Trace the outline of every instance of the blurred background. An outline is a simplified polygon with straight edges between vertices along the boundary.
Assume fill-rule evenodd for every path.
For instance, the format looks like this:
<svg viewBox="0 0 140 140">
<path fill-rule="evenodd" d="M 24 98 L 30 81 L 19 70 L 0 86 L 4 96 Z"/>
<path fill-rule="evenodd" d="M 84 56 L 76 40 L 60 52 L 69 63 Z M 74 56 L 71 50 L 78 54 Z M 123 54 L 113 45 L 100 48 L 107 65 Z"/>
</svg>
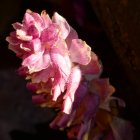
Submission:
<svg viewBox="0 0 140 140">
<path fill-rule="evenodd" d="M 55 139 L 68 140 L 65 131 L 63 132 L 52 130 L 48 127 L 49 122 L 54 118 L 55 114 L 53 110 L 38 107 L 31 103 L 31 94 L 26 88 L 26 82 L 23 77 L 17 76 L 16 70 L 20 65 L 21 62 L 12 51 L 8 50 L 8 44 L 5 39 L 13 29 L 11 24 L 15 22 L 21 22 L 27 8 L 38 13 L 45 9 L 51 17 L 56 10 L 61 15 L 66 18 L 69 23 L 78 33 L 79 37 L 87 42 L 92 48 L 102 62 L 104 70 L 103 71 L 102 77 L 109 77 L 111 84 L 117 89 L 114 95 L 122 99 L 126 102 L 126 108 L 122 110 L 120 116 L 126 120 L 130 120 L 134 127 L 134 140 L 139 140 L 140 138 L 139 134 L 138 134 L 140 126 L 140 85 L 139 87 L 140 79 L 140 43 L 139 39 L 140 35 L 140 1 L 136 0 L 131 1 L 127 0 L 119 0 L 115 1 L 109 0 L 35 0 L 5 0 L 0 2 L 0 140 L 33 140 L 31 139 L 38 140 L 48 139 L 55 140 Z"/>
</svg>

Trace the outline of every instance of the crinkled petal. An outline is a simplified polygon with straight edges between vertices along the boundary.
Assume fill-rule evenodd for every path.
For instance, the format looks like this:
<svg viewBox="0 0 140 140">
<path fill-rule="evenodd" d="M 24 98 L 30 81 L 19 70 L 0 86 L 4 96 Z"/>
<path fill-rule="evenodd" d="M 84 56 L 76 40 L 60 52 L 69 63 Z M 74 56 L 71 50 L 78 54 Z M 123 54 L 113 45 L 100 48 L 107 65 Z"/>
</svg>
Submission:
<svg viewBox="0 0 140 140">
<path fill-rule="evenodd" d="M 29 45 L 22 43 L 20 44 L 20 48 L 26 52 L 30 52 L 31 50 L 32 49 L 28 47 Z"/>
<path fill-rule="evenodd" d="M 10 36 L 6 37 L 6 41 L 10 42 L 9 43 L 9 44 L 14 45 L 18 45 L 22 42 L 16 37 L 16 32 L 14 32 L 16 31 L 12 32 L 11 31 Z"/>
<path fill-rule="evenodd" d="M 57 43 L 57 47 L 56 45 L 53 49 L 58 48 L 57 50 L 59 50 L 59 53 L 64 57 L 69 57 L 69 53 L 67 45 L 65 41 L 66 40 L 60 39 L 59 39 Z"/>
<path fill-rule="evenodd" d="M 57 99 L 61 94 L 62 91 L 63 93 L 65 89 L 66 81 L 65 76 L 64 78 L 60 69 L 55 69 L 54 80 L 52 89 L 53 101 L 56 101 Z"/>
<path fill-rule="evenodd" d="M 60 96 L 61 92 L 61 90 L 59 84 L 55 85 L 52 89 L 53 98 L 51 99 L 54 101 L 56 101 L 59 96 Z"/>
<path fill-rule="evenodd" d="M 26 31 L 22 30 L 23 29 L 20 29 L 16 30 L 16 32 L 17 38 L 23 41 L 30 41 L 34 38 L 32 36 L 28 35 L 27 35 Z"/>
<path fill-rule="evenodd" d="M 8 49 L 9 49 L 16 53 L 16 56 L 21 58 L 22 56 L 23 58 L 24 51 L 18 46 L 20 45 L 13 45 L 9 44 Z"/>
<path fill-rule="evenodd" d="M 62 77 L 63 76 L 67 81 L 67 79 L 69 76 L 71 68 L 67 66 L 67 59 L 64 59 L 66 58 L 62 55 L 61 54 L 59 50 L 59 48 L 52 48 L 50 51 L 50 55 L 52 62 L 57 69 L 60 69 Z"/>
<path fill-rule="evenodd" d="M 91 48 L 87 45 L 85 41 L 83 41 L 80 39 L 73 39 L 71 43 L 70 50 L 69 48 L 70 55 L 72 62 L 78 63 L 82 65 L 86 65 L 90 62 L 91 58 Z"/>
<path fill-rule="evenodd" d="M 78 39 L 78 35 L 76 31 L 71 27 L 70 28 L 70 32 L 67 37 L 66 40 L 66 41 L 68 48 L 70 48 L 72 40 L 74 39 Z"/>
<path fill-rule="evenodd" d="M 40 39 L 35 39 L 31 41 L 31 46 L 34 53 L 36 53 L 44 51 L 45 48 L 41 45 L 39 44 L 41 44 Z"/>
<path fill-rule="evenodd" d="M 48 47 L 56 46 L 57 40 L 58 42 L 58 38 L 59 30 L 58 25 L 54 24 L 51 24 L 50 26 L 42 31 L 41 38 L 40 38 L 43 44 L 44 42 L 47 46 L 48 44 Z"/>
<path fill-rule="evenodd" d="M 14 23 L 12 25 L 15 30 L 23 28 L 23 24 L 22 24 L 18 22 Z"/>
<path fill-rule="evenodd" d="M 53 91 L 52 89 L 53 96 L 53 100 L 57 100 L 57 97 L 62 93 L 60 92 L 64 92 L 65 85 L 70 74 L 71 66 L 69 63 L 69 59 L 66 57 L 62 55 L 61 54 L 61 50 L 58 48 L 51 48 L 50 53 L 51 58 L 52 62 L 53 65 L 55 70 L 54 82 Z"/>
<path fill-rule="evenodd" d="M 50 57 L 48 53 L 44 53 L 44 55 L 42 52 L 38 52 L 40 53 L 32 54 L 23 60 L 22 64 L 24 67 L 28 67 L 29 71 L 29 73 L 37 72 L 47 68 L 50 64 Z"/>
<path fill-rule="evenodd" d="M 55 12 L 52 18 L 52 20 L 53 22 L 58 24 L 60 28 L 60 35 L 63 39 L 67 39 L 66 38 L 68 35 L 70 31 L 70 27 L 66 20 L 66 19 L 61 16 L 56 12 Z"/>
<path fill-rule="evenodd" d="M 81 72 L 79 68 L 80 67 L 74 66 L 76 67 L 72 68 L 71 73 L 68 80 L 67 85 L 67 89 L 66 93 L 64 97 L 63 112 L 67 113 L 68 114 L 70 113 L 72 109 L 72 105 L 74 101 L 75 97 L 75 95 L 76 91 L 79 86 L 81 79 Z"/>
<path fill-rule="evenodd" d="M 49 28 L 48 27 L 52 22 L 49 16 L 44 9 L 41 13 L 41 15 L 43 22 L 44 25 L 41 25 L 45 28 Z"/>
<path fill-rule="evenodd" d="M 39 29 L 41 30 L 45 28 L 43 19 L 42 18 L 38 13 L 30 11 L 31 10 L 26 11 L 32 16 Z"/>
<path fill-rule="evenodd" d="M 47 67 L 47 68 L 42 70 L 38 72 L 33 74 L 32 77 L 32 81 L 33 83 L 37 83 L 44 82 L 44 83 L 48 81 L 48 79 L 54 76 L 54 71 L 52 66 L 51 65 Z"/>
<path fill-rule="evenodd" d="M 34 53 L 43 52 L 45 48 L 41 45 L 40 39 L 36 38 L 38 39 L 34 39 L 29 42 L 24 42 L 20 44 L 20 48 L 26 51 L 27 50 L 28 51 L 32 51 L 29 53 Z"/>
<path fill-rule="evenodd" d="M 34 38 L 39 38 L 41 33 L 40 29 L 38 28 L 36 24 L 32 25 L 28 28 L 27 33 L 28 35 L 33 37 Z"/>
<path fill-rule="evenodd" d="M 29 10 L 27 10 L 24 16 L 23 21 L 22 21 L 24 26 L 27 28 L 31 25 L 35 23 L 34 17 L 30 14 L 32 12 Z"/>
<path fill-rule="evenodd" d="M 97 55 L 93 52 L 91 52 L 91 60 L 88 65 L 81 65 L 80 67 L 82 71 L 82 72 L 85 76 L 87 80 L 89 80 L 97 78 L 101 75 L 102 71 L 102 66 L 98 59 Z"/>
<path fill-rule="evenodd" d="M 55 101 L 56 101 L 58 97 L 59 97 L 61 93 L 61 89 L 59 83 L 61 79 L 61 75 L 60 71 L 55 69 L 55 74 L 54 78 L 55 76 L 53 83 L 52 91 L 51 91 L 53 96 L 52 100 Z"/>
</svg>

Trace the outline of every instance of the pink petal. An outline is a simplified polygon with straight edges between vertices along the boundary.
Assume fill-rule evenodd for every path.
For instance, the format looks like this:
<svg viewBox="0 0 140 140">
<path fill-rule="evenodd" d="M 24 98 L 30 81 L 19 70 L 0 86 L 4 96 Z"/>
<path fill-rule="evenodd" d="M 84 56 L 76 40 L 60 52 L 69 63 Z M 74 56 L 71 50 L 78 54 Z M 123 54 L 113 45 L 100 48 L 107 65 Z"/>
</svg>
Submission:
<svg viewBox="0 0 140 140">
<path fill-rule="evenodd" d="M 16 53 L 16 56 L 21 58 L 23 56 L 24 52 L 19 46 L 20 45 L 15 45 L 17 46 L 9 44 L 8 49 L 9 49 Z"/>
<path fill-rule="evenodd" d="M 66 40 L 60 39 L 57 41 L 57 46 L 54 46 L 53 49 L 58 48 L 60 54 L 64 57 L 69 57 L 69 53 L 66 42 L 64 41 Z M 69 61 L 70 61 L 70 60 L 69 59 Z"/>
<path fill-rule="evenodd" d="M 41 36 L 41 40 L 42 42 L 47 44 L 49 47 L 54 46 L 55 46 L 57 41 L 58 41 L 58 36 L 59 32 L 58 25 L 54 24 L 51 24 L 49 27 L 43 30 Z"/>
<path fill-rule="evenodd" d="M 79 39 L 73 39 L 69 50 L 70 54 L 70 55 L 72 62 L 74 62 L 78 63 L 82 65 L 86 65 L 90 62 L 91 58 L 91 48 L 86 44 L 87 43 Z"/>
<path fill-rule="evenodd" d="M 35 25 L 31 25 L 28 29 L 27 32 L 28 35 L 33 37 L 34 38 L 39 38 L 41 33 L 40 29 L 37 29 L 39 28 Z"/>
<path fill-rule="evenodd" d="M 42 70 L 38 72 L 33 74 L 32 77 L 32 81 L 33 83 L 37 83 L 44 82 L 44 83 L 48 81 L 49 78 L 54 76 L 54 72 L 52 67 L 51 66 L 51 65 L 45 69 Z"/>
<path fill-rule="evenodd" d="M 29 10 L 27 10 L 24 16 L 23 21 L 23 25 L 25 25 L 27 29 L 31 24 L 35 23 L 35 21 L 32 15 L 30 13 L 32 12 Z"/>
<path fill-rule="evenodd" d="M 56 101 L 59 96 L 60 96 L 61 92 L 61 90 L 59 84 L 55 85 L 52 89 L 53 98 L 51 99 L 54 101 Z"/>
<path fill-rule="evenodd" d="M 44 9 L 41 13 L 41 15 L 43 22 L 44 25 L 41 25 L 45 28 L 49 28 L 48 27 L 52 22 L 49 16 Z"/>
<path fill-rule="evenodd" d="M 14 45 L 18 45 L 22 42 L 18 39 L 17 39 L 15 30 L 14 32 L 12 32 L 11 31 L 10 36 L 6 37 L 6 41 L 10 42 L 9 43 L 9 44 Z"/>
<path fill-rule="evenodd" d="M 79 86 L 81 79 L 81 72 L 79 68 L 80 67 L 75 66 L 74 69 L 73 67 L 67 83 L 67 88 L 66 95 L 64 97 L 63 112 L 66 112 L 64 113 L 69 114 L 71 112 L 73 101 L 74 103 L 75 96 L 74 98 L 77 89 Z"/>
<path fill-rule="evenodd" d="M 44 53 L 40 52 L 38 53 L 29 55 L 28 57 L 23 60 L 22 64 L 24 67 L 28 67 L 30 70 L 32 67 L 36 67 L 33 65 L 35 65 L 38 60 L 39 62 L 39 58 L 40 60 L 43 54 Z"/>
<path fill-rule="evenodd" d="M 23 41 L 28 41 L 32 40 L 33 37 L 29 35 L 27 35 L 27 34 L 24 30 L 20 29 L 17 29 L 16 32 L 17 38 Z"/>
<path fill-rule="evenodd" d="M 41 52 L 45 49 L 43 48 L 45 47 L 41 46 L 40 41 L 39 39 L 35 39 L 29 42 L 20 42 L 20 45 L 10 45 L 9 49 L 13 50 L 18 56 L 22 56 L 23 59 L 27 57 L 28 56 L 30 55 L 28 54 L 34 53 Z"/>
<path fill-rule="evenodd" d="M 70 114 L 72 110 L 72 107 L 73 99 L 72 99 L 69 97 L 68 97 L 64 100 L 63 105 L 62 111 L 67 114 Z"/>
<path fill-rule="evenodd" d="M 60 40 L 60 38 L 57 43 L 57 46 L 51 49 L 51 52 L 54 53 L 59 53 L 63 58 L 66 64 L 66 68 L 70 70 L 72 66 L 72 63 L 69 56 L 69 52 L 66 44 L 64 40 Z M 61 65 L 60 63 L 59 65 Z"/>
<path fill-rule="evenodd" d="M 14 23 L 11 25 L 13 26 L 15 30 L 23 28 L 23 24 L 22 24 L 18 22 Z"/>
<path fill-rule="evenodd" d="M 44 22 L 42 18 L 39 14 L 28 10 L 28 12 L 33 18 L 35 22 L 39 27 L 41 30 L 41 26 L 43 28 L 46 28 L 44 26 Z"/>
<path fill-rule="evenodd" d="M 68 68 L 67 62 L 64 56 L 62 56 L 59 50 L 59 48 L 52 48 L 50 51 L 51 60 L 52 60 L 54 66 L 58 69 L 60 69 L 61 73 L 62 76 L 67 80 L 68 77 L 70 73 L 71 68 L 69 66 Z"/>
<path fill-rule="evenodd" d="M 68 55 L 64 56 L 64 57 L 67 67 L 68 70 L 71 70 L 72 66 L 72 63 L 69 56 Z"/>
<path fill-rule="evenodd" d="M 28 44 L 26 43 L 21 43 L 20 46 L 20 48 L 24 51 L 26 52 L 24 53 L 31 52 L 31 48 L 29 48 L 30 46 L 28 42 Z"/>
<path fill-rule="evenodd" d="M 59 69 L 55 69 L 54 80 L 52 89 L 53 99 L 51 100 L 56 101 L 59 96 L 60 96 L 61 92 L 64 92 L 66 83 L 66 81 L 61 73 L 61 71 Z"/>
<path fill-rule="evenodd" d="M 66 38 L 68 35 L 70 31 L 70 27 L 66 20 L 66 19 L 61 16 L 56 12 L 55 12 L 52 18 L 52 20 L 53 22 L 58 24 L 60 28 L 60 34 L 63 39 L 67 39 Z"/>
<path fill-rule="evenodd" d="M 59 96 L 60 96 L 61 92 L 60 86 L 59 83 L 61 79 L 61 74 L 56 68 L 55 71 L 54 80 L 53 84 L 52 91 L 51 90 L 53 97 L 53 99 L 51 100 L 56 101 Z"/>
<path fill-rule="evenodd" d="M 102 65 L 100 63 L 96 54 L 92 52 L 91 55 L 91 60 L 88 65 L 84 66 L 85 65 L 81 65 L 80 68 L 82 69 L 82 73 L 85 75 L 90 75 L 91 77 L 91 75 L 95 78 L 99 77 L 102 71 Z"/>
<path fill-rule="evenodd" d="M 41 52 L 45 49 L 44 48 L 41 44 L 40 39 L 36 38 L 38 39 L 34 39 L 29 42 L 25 42 L 21 43 L 20 47 L 23 49 L 26 48 L 30 50 L 32 54 L 33 53 L 36 53 Z"/>
<path fill-rule="evenodd" d="M 48 53 L 44 53 L 43 55 L 43 52 L 38 52 L 40 53 L 32 54 L 23 60 L 22 64 L 24 67 L 28 67 L 29 71 L 29 73 L 37 72 L 47 68 L 50 64 L 50 57 Z"/>
<path fill-rule="evenodd" d="M 50 55 L 48 53 L 44 53 L 42 57 L 40 58 L 42 59 L 39 59 L 36 65 L 36 71 L 41 71 L 39 70 L 46 69 L 49 65 L 50 67 L 50 61 L 51 63 L 50 59 Z"/>
<path fill-rule="evenodd" d="M 44 46 L 41 45 L 40 39 L 35 39 L 31 41 L 31 45 L 29 46 L 31 46 L 34 53 L 41 52 L 45 49 Z"/>
<path fill-rule="evenodd" d="M 74 39 L 78 39 L 78 35 L 76 31 L 71 27 L 70 28 L 70 32 L 67 37 L 66 40 L 66 41 L 68 48 L 70 48 L 72 40 Z"/>
<path fill-rule="evenodd" d="M 64 92 L 64 88 L 67 80 L 70 74 L 71 66 L 70 64 L 69 66 L 69 59 L 67 57 L 63 57 L 63 55 L 61 55 L 61 52 L 59 48 L 51 48 L 50 53 L 51 58 L 52 62 L 53 65 L 55 70 L 54 82 L 53 91 L 52 89 L 53 96 L 53 100 L 55 100 L 56 101 L 58 97 L 61 93 L 62 92 Z"/>
</svg>

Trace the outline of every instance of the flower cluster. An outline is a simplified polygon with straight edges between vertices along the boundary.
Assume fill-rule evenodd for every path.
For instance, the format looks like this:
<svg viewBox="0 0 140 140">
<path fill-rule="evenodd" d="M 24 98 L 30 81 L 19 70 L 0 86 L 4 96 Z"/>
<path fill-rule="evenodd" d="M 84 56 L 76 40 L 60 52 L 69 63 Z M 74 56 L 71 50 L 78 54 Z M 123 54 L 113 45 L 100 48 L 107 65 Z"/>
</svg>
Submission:
<svg viewBox="0 0 140 140">
<path fill-rule="evenodd" d="M 98 59 L 97 55 L 93 52 L 91 50 L 90 46 L 87 45 L 86 42 L 78 38 L 78 34 L 68 23 L 65 18 L 64 18 L 55 12 L 51 19 L 45 11 L 42 11 L 41 16 L 37 13 L 27 10 L 24 16 L 22 23 L 17 22 L 13 24 L 15 31 L 11 32 L 9 36 L 5 39 L 9 42 L 9 49 L 15 52 L 18 57 L 21 58 L 22 62 L 21 66 L 18 70 L 19 74 L 24 76 L 28 79 L 27 88 L 36 93 L 32 98 L 33 102 L 43 107 L 50 107 L 59 110 L 57 117 L 51 122 L 50 127 L 58 129 L 68 128 L 68 138 L 73 139 L 82 140 L 85 135 L 92 130 L 96 131 L 92 137 L 96 137 L 95 139 L 91 138 L 93 140 L 98 140 L 97 135 L 101 134 L 105 130 L 103 125 L 106 121 L 107 126 L 111 121 L 107 119 L 103 122 L 100 116 L 101 116 L 110 112 L 109 102 L 112 98 L 119 101 L 121 105 L 123 104 L 121 100 L 111 97 L 112 93 L 116 90 L 110 84 L 108 78 L 100 78 L 102 70 L 102 66 Z M 94 125 L 92 124 L 97 124 L 98 130 L 93 129 Z M 112 139 L 110 140 L 115 140 L 115 136 L 111 135 Z"/>
</svg>

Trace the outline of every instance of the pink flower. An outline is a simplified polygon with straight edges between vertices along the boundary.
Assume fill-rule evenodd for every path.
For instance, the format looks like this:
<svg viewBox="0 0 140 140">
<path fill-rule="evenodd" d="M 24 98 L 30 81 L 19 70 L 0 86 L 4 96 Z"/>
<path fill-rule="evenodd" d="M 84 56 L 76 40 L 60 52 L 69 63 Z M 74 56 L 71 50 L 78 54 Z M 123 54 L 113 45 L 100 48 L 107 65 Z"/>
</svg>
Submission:
<svg viewBox="0 0 140 140">
<path fill-rule="evenodd" d="M 9 43 L 9 49 L 16 53 L 17 56 L 22 59 L 21 67 L 18 69 L 18 73 L 23 76 L 28 80 L 27 87 L 30 91 L 37 93 L 31 97 L 34 103 L 39 105 L 42 107 L 47 107 L 56 108 L 60 111 L 50 125 L 50 127 L 57 129 L 62 128 L 68 128 L 68 138 L 73 139 L 82 140 L 85 134 L 89 133 L 91 129 L 94 128 L 93 124 L 96 123 L 98 110 L 102 109 L 110 111 L 109 105 L 109 101 L 113 99 L 109 96 L 111 96 L 115 90 L 110 84 L 108 78 L 100 79 L 100 76 L 102 72 L 102 66 L 96 54 L 92 52 L 90 46 L 86 44 L 86 42 L 78 38 L 78 34 L 68 23 L 64 17 L 60 16 L 56 11 L 51 19 L 45 11 L 42 11 L 40 15 L 37 13 L 27 10 L 24 16 L 22 23 L 17 22 L 13 24 L 15 31 L 10 33 L 10 35 L 6 39 Z M 109 133 L 108 137 L 113 139 L 112 132 L 116 131 L 113 129 L 114 125 L 111 125 L 113 130 Z M 113 98 L 119 100 L 121 105 L 124 105 L 122 101 L 117 98 Z M 103 132 L 99 132 L 99 137 L 101 133 Z M 97 136 L 95 139 L 99 139 Z"/>
</svg>

